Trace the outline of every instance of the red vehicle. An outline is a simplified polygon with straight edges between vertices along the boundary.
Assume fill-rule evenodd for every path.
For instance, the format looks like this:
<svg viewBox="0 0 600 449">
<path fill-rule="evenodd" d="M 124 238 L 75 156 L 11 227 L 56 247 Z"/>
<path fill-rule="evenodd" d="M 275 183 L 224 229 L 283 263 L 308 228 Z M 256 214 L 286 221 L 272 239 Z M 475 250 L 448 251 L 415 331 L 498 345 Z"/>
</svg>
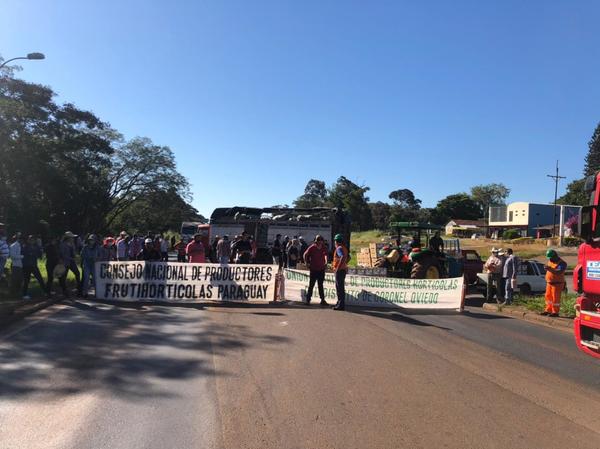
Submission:
<svg viewBox="0 0 600 449">
<path fill-rule="evenodd" d="M 480 256 L 476 250 L 466 249 L 462 249 L 462 257 L 463 271 L 465 279 L 468 284 L 476 284 L 478 279 L 477 274 L 483 271 L 484 262 L 482 261 Z"/>
<path fill-rule="evenodd" d="M 591 205 L 583 208 L 581 218 L 581 237 L 586 241 L 579 246 L 578 263 L 574 270 L 573 277 L 573 289 L 582 295 L 578 297 L 575 308 L 576 314 L 574 325 L 576 344 L 582 351 L 589 355 L 600 358 L 600 205 L 600 173 L 587 178 L 585 184 L 585 190 L 591 194 Z"/>
</svg>

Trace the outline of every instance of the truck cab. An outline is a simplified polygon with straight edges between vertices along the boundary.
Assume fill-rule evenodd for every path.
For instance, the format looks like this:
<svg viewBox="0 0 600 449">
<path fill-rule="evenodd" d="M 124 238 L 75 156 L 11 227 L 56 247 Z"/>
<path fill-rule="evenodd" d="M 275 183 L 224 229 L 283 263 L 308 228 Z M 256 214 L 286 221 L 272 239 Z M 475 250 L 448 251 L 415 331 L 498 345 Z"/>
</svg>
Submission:
<svg viewBox="0 0 600 449">
<path fill-rule="evenodd" d="M 589 355 L 600 358 L 600 206 L 600 173 L 586 178 L 585 189 L 590 195 L 590 206 L 583 207 L 581 218 L 581 236 L 584 240 L 578 250 L 578 261 L 573 274 L 573 287 L 580 295 L 577 299 L 575 307 L 576 316 L 574 320 L 574 330 L 576 343 L 580 350 Z"/>
</svg>

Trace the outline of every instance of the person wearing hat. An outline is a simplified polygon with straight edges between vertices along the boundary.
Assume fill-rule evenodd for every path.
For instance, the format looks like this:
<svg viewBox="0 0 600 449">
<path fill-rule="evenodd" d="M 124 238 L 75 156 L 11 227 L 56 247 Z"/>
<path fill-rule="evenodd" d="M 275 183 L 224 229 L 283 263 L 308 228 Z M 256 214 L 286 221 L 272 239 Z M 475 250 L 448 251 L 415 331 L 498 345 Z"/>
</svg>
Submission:
<svg viewBox="0 0 600 449">
<path fill-rule="evenodd" d="M 95 268 L 95 264 L 100 258 L 100 249 L 95 234 L 91 234 L 85 239 L 85 244 L 81 252 L 82 274 L 82 293 L 84 298 L 87 298 L 90 284 L 90 276 L 92 280 L 92 285 L 96 288 Z"/>
<path fill-rule="evenodd" d="M 565 272 L 567 268 L 567 263 L 559 257 L 557 252 L 553 249 L 549 249 L 546 253 L 546 257 L 549 259 L 544 268 L 546 269 L 546 274 L 545 278 L 547 282 L 545 296 L 545 310 L 540 314 L 554 317 L 558 317 L 560 309 L 562 292 L 565 287 Z"/>
<path fill-rule="evenodd" d="M 108 236 L 103 240 L 102 245 L 99 249 L 99 256 L 98 261 L 106 262 L 115 261 L 117 260 L 117 252 L 115 244 L 115 240 L 112 236 Z"/>
<path fill-rule="evenodd" d="M 142 260 L 150 262 L 161 261 L 161 255 L 159 251 L 155 247 L 153 238 L 146 238 L 144 242 L 144 246 L 137 256 L 137 260 Z"/>
<path fill-rule="evenodd" d="M 309 284 L 306 296 L 306 303 L 310 304 L 315 283 L 317 283 L 318 287 L 319 296 L 321 300 L 320 305 L 328 305 L 325 299 L 324 286 L 325 272 L 327 265 L 327 252 L 324 245 L 324 240 L 321 235 L 317 235 L 313 244 L 307 248 L 303 255 L 304 260 L 309 270 L 310 275 L 309 280 Z"/>
<path fill-rule="evenodd" d="M 63 275 L 59 280 L 62 284 L 64 282 L 66 286 L 66 279 L 69 271 L 73 272 L 76 279 L 77 291 L 80 296 L 82 287 L 80 273 L 75 258 L 76 251 L 75 250 L 75 239 L 77 235 L 68 230 L 63 236 L 62 240 L 59 246 L 59 250 L 60 262 L 65 266 L 65 271 Z M 66 295 L 68 297 L 68 290 Z"/>
<path fill-rule="evenodd" d="M 337 297 L 337 302 L 333 309 L 336 310 L 345 310 L 345 279 L 348 267 L 347 264 L 349 260 L 349 255 L 348 250 L 343 243 L 343 237 L 340 233 L 334 237 L 335 247 L 333 254 L 333 261 L 332 265 L 335 275 L 335 281 Z"/>
<path fill-rule="evenodd" d="M 487 293 L 486 297 L 487 301 L 491 301 L 495 293 L 499 303 L 501 297 L 500 290 L 500 283 L 502 275 L 502 261 L 499 256 L 500 249 L 493 247 L 490 256 L 486 261 L 484 265 L 484 272 L 489 274 L 487 285 Z"/>
</svg>

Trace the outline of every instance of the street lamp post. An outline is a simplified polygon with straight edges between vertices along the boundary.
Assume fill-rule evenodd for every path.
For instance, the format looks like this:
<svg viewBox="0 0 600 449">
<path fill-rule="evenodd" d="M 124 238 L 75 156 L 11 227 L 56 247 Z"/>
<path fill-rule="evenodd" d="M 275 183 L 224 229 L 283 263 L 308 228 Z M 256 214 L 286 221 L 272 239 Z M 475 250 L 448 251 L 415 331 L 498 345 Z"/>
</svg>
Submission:
<svg viewBox="0 0 600 449">
<path fill-rule="evenodd" d="M 30 53 L 26 55 L 28 56 L 18 57 L 12 58 L 5 61 L 1 64 L 0 65 L 0 69 L 6 65 L 8 63 L 12 61 L 21 59 L 34 60 L 40 60 L 45 59 L 45 55 L 43 53 L 35 52 L 34 53 Z"/>
</svg>

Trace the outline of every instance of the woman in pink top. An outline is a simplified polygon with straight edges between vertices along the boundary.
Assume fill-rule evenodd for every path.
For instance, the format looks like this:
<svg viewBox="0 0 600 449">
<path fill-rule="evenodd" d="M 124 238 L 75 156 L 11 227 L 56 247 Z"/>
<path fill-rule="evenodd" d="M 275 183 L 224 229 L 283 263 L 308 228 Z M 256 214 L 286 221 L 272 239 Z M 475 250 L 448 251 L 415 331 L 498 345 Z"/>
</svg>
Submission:
<svg viewBox="0 0 600 449">
<path fill-rule="evenodd" d="M 205 258 L 205 250 L 203 245 L 201 241 L 201 234 L 194 234 L 194 240 L 187 245 L 186 249 L 186 253 L 188 257 L 188 262 L 193 263 L 205 263 L 206 259 Z"/>
</svg>

